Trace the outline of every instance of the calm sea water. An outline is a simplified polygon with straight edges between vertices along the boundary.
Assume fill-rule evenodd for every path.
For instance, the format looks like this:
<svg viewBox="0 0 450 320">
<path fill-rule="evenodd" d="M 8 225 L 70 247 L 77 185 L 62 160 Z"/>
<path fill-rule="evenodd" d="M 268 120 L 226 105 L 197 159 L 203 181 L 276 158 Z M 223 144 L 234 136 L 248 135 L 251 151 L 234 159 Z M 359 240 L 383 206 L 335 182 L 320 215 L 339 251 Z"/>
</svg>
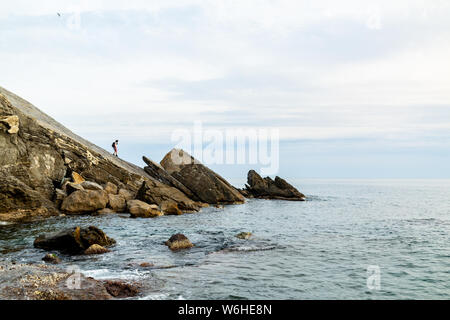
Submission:
<svg viewBox="0 0 450 320">
<path fill-rule="evenodd" d="M 161 217 L 154 219 L 129 219 L 126 215 L 92 216 L 58 218 L 19 226 L 0 226 L 0 258 L 22 262 L 40 262 L 46 252 L 33 248 L 33 240 L 38 234 L 76 225 L 96 225 L 118 241 L 111 253 L 105 255 L 72 257 L 61 255 L 64 261 L 61 266 L 78 265 L 85 274 L 99 279 L 112 278 L 135 279 L 148 283 L 151 288 L 144 293 L 144 299 L 434 299 L 450 299 L 450 180 L 300 180 L 293 183 L 310 198 L 305 202 L 297 202 L 266 200 L 250 200 L 244 205 L 228 206 L 223 209 L 207 208 L 200 213 Z M 183 232 L 196 245 L 192 249 L 173 253 L 162 243 L 174 233 Z M 367 288 L 368 266 L 378 266 L 380 271 L 380 290 Z M 255 236 L 250 240 L 239 240 L 233 236 L 242 231 L 251 231 Z M 142 262 L 152 262 L 156 267 L 147 269 L 135 265 Z"/>
</svg>

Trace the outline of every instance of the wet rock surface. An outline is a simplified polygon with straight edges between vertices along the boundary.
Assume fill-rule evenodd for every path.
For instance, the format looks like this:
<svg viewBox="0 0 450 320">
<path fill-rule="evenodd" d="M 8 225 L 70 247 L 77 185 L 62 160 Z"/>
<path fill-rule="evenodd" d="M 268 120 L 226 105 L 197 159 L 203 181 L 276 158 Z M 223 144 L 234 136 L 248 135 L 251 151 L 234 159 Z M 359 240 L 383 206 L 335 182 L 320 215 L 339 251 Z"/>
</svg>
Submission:
<svg viewBox="0 0 450 320">
<path fill-rule="evenodd" d="M 170 250 L 175 251 L 183 249 L 187 249 L 192 247 L 194 246 L 188 238 L 184 235 L 180 233 L 171 236 L 170 239 L 165 242 L 165 246 L 166 244 L 168 246 Z"/>
</svg>

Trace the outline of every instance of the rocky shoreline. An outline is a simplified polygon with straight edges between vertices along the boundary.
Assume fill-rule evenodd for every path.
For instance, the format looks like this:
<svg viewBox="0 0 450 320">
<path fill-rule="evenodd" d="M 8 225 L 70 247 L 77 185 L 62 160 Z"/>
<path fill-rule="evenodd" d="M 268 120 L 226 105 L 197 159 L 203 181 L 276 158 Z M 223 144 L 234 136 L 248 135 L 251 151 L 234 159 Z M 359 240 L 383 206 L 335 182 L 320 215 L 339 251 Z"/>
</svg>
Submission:
<svg viewBox="0 0 450 320">
<path fill-rule="evenodd" d="M 57 267 L 46 264 L 20 264 L 12 262 L 0 262 L 0 300 L 104 300 L 119 299 L 138 296 L 142 288 L 142 284 L 115 279 L 107 280 L 97 280 L 91 277 L 87 277 L 80 273 L 64 271 Z"/>
<path fill-rule="evenodd" d="M 239 190 L 183 150 L 172 149 L 159 164 L 144 156 L 143 161 L 148 165 L 142 168 L 113 156 L 108 152 L 76 135 L 25 100 L 0 87 L 0 220 L 1 224 L 28 222 L 55 216 L 90 215 L 128 213 L 130 218 L 156 218 L 163 215 L 178 215 L 200 211 L 202 207 L 245 203 L 245 198 L 273 199 L 303 201 L 307 198 L 286 181 L 278 177 L 273 180 L 269 177 L 263 178 L 252 170 L 248 173 L 248 183 L 245 189 Z M 109 299 L 124 295 L 123 290 L 136 293 L 137 289 L 118 283 L 109 283 L 109 287 L 118 294 L 110 294 L 108 286 L 96 280 L 84 277 L 83 280 L 94 292 L 76 293 L 63 291 L 61 283 L 70 276 L 52 266 L 46 265 L 1 265 L 1 277 L 11 278 L 11 286 L 17 294 L 5 295 L 5 286 L 0 287 L 0 297 L 26 299 Z M 56 250 L 73 254 L 97 254 L 109 252 L 107 248 L 115 243 L 99 229 L 93 226 L 86 229 L 78 227 L 39 237 L 34 241 L 34 247 L 46 250 Z M 194 246 L 183 234 L 176 234 L 166 243 L 171 250 L 185 249 Z M 20 272 L 41 277 L 20 285 Z M 57 263 L 57 255 L 49 254 L 43 258 L 48 264 Z M 37 282 L 41 288 L 38 294 L 32 290 Z"/>
</svg>

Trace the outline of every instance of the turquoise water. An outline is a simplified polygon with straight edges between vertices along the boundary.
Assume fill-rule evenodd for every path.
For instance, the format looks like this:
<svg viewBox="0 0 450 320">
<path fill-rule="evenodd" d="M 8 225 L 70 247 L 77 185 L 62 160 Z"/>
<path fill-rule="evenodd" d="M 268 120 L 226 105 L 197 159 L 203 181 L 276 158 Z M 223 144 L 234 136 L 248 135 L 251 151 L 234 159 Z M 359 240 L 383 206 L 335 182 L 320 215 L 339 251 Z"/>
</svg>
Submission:
<svg viewBox="0 0 450 320">
<path fill-rule="evenodd" d="M 101 279 L 108 278 L 136 279 L 150 284 L 151 289 L 144 292 L 143 299 L 446 299 L 450 298 L 450 180 L 300 180 L 293 183 L 310 198 L 305 202 L 250 200 L 244 205 L 227 206 L 223 209 L 207 208 L 196 214 L 186 214 L 182 216 L 166 216 L 153 219 L 130 219 L 125 215 L 65 217 L 19 226 L 0 226 L 0 242 L 1 258 L 23 262 L 39 262 L 45 253 L 32 245 L 34 238 L 40 233 L 54 231 L 64 227 L 78 225 L 96 225 L 118 241 L 110 253 L 104 255 L 71 257 L 62 255 L 62 267 L 77 264 L 85 274 Z M 176 232 L 184 233 L 195 245 L 193 249 L 171 253 L 163 242 Z M 380 290 L 367 287 L 368 265 L 380 267 Z M 251 231 L 255 236 L 249 240 L 239 240 L 233 236 L 242 231 Z M 152 262 L 156 267 L 146 269 L 138 266 L 142 262 Z"/>
</svg>

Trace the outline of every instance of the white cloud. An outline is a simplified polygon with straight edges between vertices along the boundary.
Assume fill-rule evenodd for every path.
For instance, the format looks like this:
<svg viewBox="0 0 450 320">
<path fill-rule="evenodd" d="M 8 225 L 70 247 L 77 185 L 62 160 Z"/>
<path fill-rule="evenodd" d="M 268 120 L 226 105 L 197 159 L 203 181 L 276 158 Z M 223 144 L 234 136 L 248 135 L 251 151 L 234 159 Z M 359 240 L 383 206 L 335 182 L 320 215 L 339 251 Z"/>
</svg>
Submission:
<svg viewBox="0 0 450 320">
<path fill-rule="evenodd" d="M 447 1 L 378 1 L 375 7 L 371 1 L 215 1 L 28 1 L 0 2 L 0 68 L 2 72 L 2 85 L 27 99 L 55 117 L 67 119 L 65 125 L 101 136 L 103 121 L 92 124 L 72 121 L 70 117 L 103 116 L 127 113 L 128 117 L 111 119 L 123 134 L 135 137 L 142 135 L 160 139 L 176 126 L 200 118 L 219 127 L 249 119 L 250 125 L 275 123 L 282 128 L 282 137 L 316 139 L 369 137 L 383 139 L 405 135 L 417 136 L 448 123 L 448 114 L 437 120 L 429 116 L 421 129 L 417 127 L 417 117 L 411 117 L 411 110 L 417 110 L 417 105 L 430 105 L 430 109 L 450 102 L 449 21 L 450 6 Z M 55 16 L 57 12 L 63 13 L 63 22 L 74 12 L 80 12 L 80 28 L 70 29 Z M 433 112 L 420 108 L 423 117 Z M 299 122 L 283 124 L 283 120 Z"/>
</svg>

